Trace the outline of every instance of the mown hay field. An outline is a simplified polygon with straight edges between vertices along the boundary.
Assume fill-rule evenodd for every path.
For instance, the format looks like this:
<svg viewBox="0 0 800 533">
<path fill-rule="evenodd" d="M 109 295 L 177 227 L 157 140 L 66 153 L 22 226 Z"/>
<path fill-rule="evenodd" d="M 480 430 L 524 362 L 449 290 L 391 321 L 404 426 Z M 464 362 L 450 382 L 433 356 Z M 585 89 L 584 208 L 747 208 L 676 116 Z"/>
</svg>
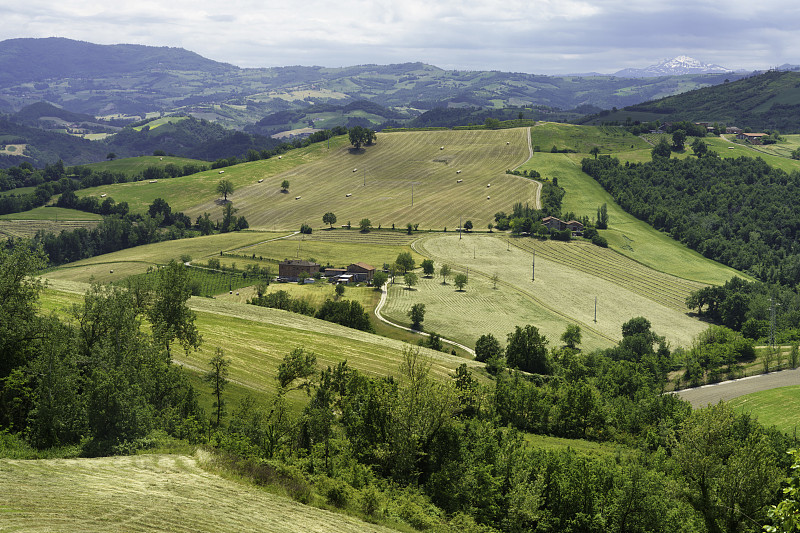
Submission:
<svg viewBox="0 0 800 533">
<path fill-rule="evenodd" d="M 494 221 L 494 212 L 509 209 L 514 202 L 535 202 L 538 185 L 530 180 L 504 173 L 529 158 L 527 128 L 489 131 L 487 130 L 379 133 L 376 144 L 354 151 L 341 141 L 325 156 L 274 174 L 253 174 L 249 185 L 237 190 L 230 199 L 254 229 L 298 229 L 304 222 L 315 228 L 323 228 L 322 215 L 332 211 L 337 217 L 339 225 L 349 222 L 355 227 L 366 217 L 374 227 L 404 226 L 408 223 L 418 224 L 421 230 L 457 227 L 460 216 L 481 228 Z M 192 219 L 206 211 L 213 214 L 221 212 L 217 197 L 211 194 L 201 203 L 185 211 Z M 230 175 L 274 161 L 231 167 Z M 287 193 L 281 190 L 282 180 L 288 180 L 290 185 Z M 324 151 L 324 144 L 315 148 Z"/>
<path fill-rule="evenodd" d="M 546 334 L 551 343 L 557 343 L 568 323 L 577 323 L 582 329 L 588 348 L 592 345 L 592 334 L 605 341 L 607 346 L 621 339 L 621 325 L 632 317 L 641 316 L 648 318 L 658 334 L 663 335 L 675 346 L 687 346 L 708 325 L 687 316 L 688 309 L 678 310 L 674 303 L 687 288 L 683 280 L 655 273 L 649 278 L 641 266 L 623 257 L 604 263 L 591 256 L 578 260 L 577 256 L 593 254 L 594 250 L 577 243 L 561 243 L 566 249 L 559 249 L 557 243 L 545 243 L 547 248 L 536 256 L 536 280 L 532 281 L 532 253 L 514 246 L 502 239 L 488 235 L 465 235 L 462 240 L 455 235 L 435 235 L 419 241 L 414 245 L 420 252 L 434 259 L 437 269 L 445 262 L 462 270 L 469 268 L 471 286 L 476 274 L 487 280 L 496 273 L 500 281 L 497 291 L 511 291 L 524 297 L 528 303 L 519 304 L 522 310 L 504 311 L 505 307 L 496 305 L 480 319 L 476 318 L 485 302 L 474 302 L 466 307 L 452 308 L 455 304 L 448 302 L 435 314 L 427 310 L 426 292 L 420 287 L 414 296 L 417 302 L 426 303 L 426 322 L 435 330 L 436 320 L 442 320 L 442 327 L 459 334 L 455 338 L 474 339 L 484 333 L 500 333 L 503 337 L 517 325 L 533 324 Z M 473 290 L 477 293 L 476 298 L 494 298 L 492 284 L 480 281 L 463 293 L 452 292 L 450 298 L 463 296 Z M 388 316 L 402 318 L 413 301 L 404 296 L 404 302 L 390 300 L 391 310 L 387 309 Z M 537 323 L 530 310 L 541 307 L 555 317 L 549 321 Z M 430 291 L 432 308 L 437 309 L 435 291 Z M 597 323 L 593 322 L 595 297 L 597 297 Z M 582 265 L 593 264 L 594 273 L 583 270 Z M 473 324 L 471 316 L 483 322 Z M 555 258 L 558 253 L 571 256 Z"/>
<path fill-rule="evenodd" d="M 227 531 L 285 533 L 326 533 L 332 531 L 347 533 L 388 532 L 393 530 L 360 521 L 351 517 L 304 505 L 248 484 L 240 483 L 205 470 L 202 465 L 211 459 L 199 452 L 193 456 L 169 455 L 140 455 L 90 459 L 0 460 L 0 529 L 5 531 L 114 532 L 177 532 L 194 533 Z"/>
<path fill-rule="evenodd" d="M 419 234 L 409 236 L 399 232 L 376 232 L 362 233 L 355 229 L 336 229 L 332 230 L 319 230 L 309 235 L 297 234 L 285 239 L 276 239 L 231 251 L 237 256 L 220 258 L 221 263 L 228 265 L 234 262 L 241 266 L 253 261 L 253 255 L 259 260 L 282 261 L 286 259 L 299 259 L 312 260 L 322 265 L 330 265 L 336 267 L 344 267 L 355 262 L 365 262 L 379 269 L 386 263 L 392 264 L 400 253 L 409 252 L 418 264 L 424 258 L 411 248 L 410 244 Z"/>
<path fill-rule="evenodd" d="M 204 340 L 200 349 L 187 354 L 178 347 L 172 350 L 173 359 L 195 373 L 205 373 L 217 347 L 223 348 L 226 357 L 231 359 L 230 378 L 235 384 L 262 394 L 275 394 L 277 367 L 286 354 L 297 348 L 315 352 L 320 370 L 346 360 L 351 367 L 374 377 L 397 375 L 404 351 L 410 346 L 401 341 L 384 337 L 298 314 L 241 303 L 245 296 L 240 294 L 239 298 L 228 297 L 212 298 L 191 297 L 188 305 L 197 315 L 196 324 Z M 43 312 L 55 312 L 65 317 L 74 304 L 79 303 L 89 284 L 76 282 L 52 280 L 42 297 Z M 484 366 L 480 363 L 420 347 L 421 353 L 432 359 L 432 374 L 447 380 L 461 363 L 465 363 L 473 370 L 479 370 Z M 344 298 L 356 298 L 365 303 L 375 298 L 370 289 L 354 289 Z M 303 392 L 295 391 L 290 399 L 294 402 L 301 401 Z M 274 286 L 275 291 L 291 284 Z M 320 285 L 320 292 L 328 288 Z"/>
<path fill-rule="evenodd" d="M 328 154 L 345 145 L 346 141 L 344 136 L 332 140 L 330 150 L 322 143 L 313 144 L 307 148 L 288 152 L 281 157 L 241 164 L 217 170 L 210 170 L 187 176 L 159 180 L 151 184 L 149 180 L 94 187 L 75 192 L 80 197 L 91 195 L 98 196 L 105 193 L 118 203 L 124 201 L 128 203 L 132 212 L 145 213 L 149 205 L 157 198 L 163 198 L 169 203 L 173 211 L 186 211 L 200 204 L 207 204 L 205 209 L 193 210 L 192 221 L 206 210 L 212 215 L 212 219 L 221 219 L 222 203 L 216 192 L 216 188 L 220 180 L 224 178 L 231 181 L 236 190 L 230 198 L 238 206 L 237 199 L 240 192 L 245 190 L 248 185 L 257 184 L 258 180 L 286 172 L 290 169 L 310 162 L 320 158 L 327 158 Z"/>
<path fill-rule="evenodd" d="M 98 221 L 92 220 L 31 220 L 9 219 L 0 219 L 0 240 L 7 238 L 31 238 L 35 236 L 37 232 L 42 231 L 54 233 L 59 233 L 62 231 L 71 231 L 80 228 L 92 229 L 97 226 Z"/>
</svg>

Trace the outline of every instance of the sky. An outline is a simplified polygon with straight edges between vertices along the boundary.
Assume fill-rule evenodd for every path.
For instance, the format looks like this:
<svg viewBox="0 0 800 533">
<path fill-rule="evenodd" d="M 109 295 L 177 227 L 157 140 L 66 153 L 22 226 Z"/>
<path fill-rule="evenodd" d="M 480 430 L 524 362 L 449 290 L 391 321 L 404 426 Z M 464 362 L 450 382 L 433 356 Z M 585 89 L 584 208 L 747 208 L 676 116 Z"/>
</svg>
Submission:
<svg viewBox="0 0 800 533">
<path fill-rule="evenodd" d="M 5 6 L 0 21 L 0 38 L 63 37 L 101 44 L 137 44 L 185 48 L 211 59 L 247 68 L 295 65 L 337 67 L 364 64 L 385 64 L 422 61 L 445 69 L 510 71 L 552 75 L 589 72 L 612 73 L 624 68 L 642 68 L 682 54 L 735 70 L 753 70 L 800 63 L 800 3 L 795 0 L 754 1 L 750 0 L 451 0 L 362 0 L 265 2 L 254 0 L 171 0 L 167 2 L 147 0 L 28 0 Z"/>
</svg>

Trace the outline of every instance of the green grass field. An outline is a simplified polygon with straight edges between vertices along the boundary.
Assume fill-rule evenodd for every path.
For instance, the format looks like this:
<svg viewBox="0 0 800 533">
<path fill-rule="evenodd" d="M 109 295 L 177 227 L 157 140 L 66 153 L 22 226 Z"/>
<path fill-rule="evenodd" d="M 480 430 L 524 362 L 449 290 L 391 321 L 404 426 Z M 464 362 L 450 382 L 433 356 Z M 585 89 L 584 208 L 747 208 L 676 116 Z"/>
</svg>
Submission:
<svg viewBox="0 0 800 533">
<path fill-rule="evenodd" d="M 188 118 L 188 117 L 167 116 L 152 120 L 145 125 L 139 126 L 134 127 L 135 130 L 140 131 L 146 126 L 151 130 L 156 128 L 162 125 L 170 123 L 175 123 L 179 122 Z"/>
<path fill-rule="evenodd" d="M 446 336 L 466 340 L 469 346 L 483 333 L 492 333 L 501 339 L 517 325 L 534 324 L 556 345 L 568 323 L 577 323 L 583 331 L 585 349 L 610 345 L 621 339 L 621 324 L 635 316 L 644 316 L 652 322 L 654 331 L 664 336 L 675 346 L 684 346 L 708 326 L 688 316 L 678 303 L 691 287 L 684 280 L 653 272 L 619 255 L 605 257 L 592 246 L 578 243 L 544 243 L 545 248 L 536 255 L 536 281 L 532 281 L 532 254 L 528 251 L 508 244 L 503 239 L 485 235 L 471 235 L 459 240 L 457 235 L 437 235 L 415 243 L 416 249 L 435 259 L 437 269 L 444 262 L 469 270 L 470 282 L 465 293 L 455 292 L 451 279 L 450 286 L 441 286 L 438 279 L 413 291 L 403 291 L 398 285 L 392 290 L 386 315 L 407 322 L 406 312 L 414 302 L 426 303 L 426 323 L 433 330 Z M 517 306 L 496 303 L 499 298 L 521 298 Z M 498 289 L 493 289 L 490 279 L 495 272 L 499 278 Z M 598 299 L 597 323 L 594 322 L 594 296 Z M 547 313 L 551 319 L 543 318 L 542 313 Z M 475 310 L 490 309 L 483 314 Z M 591 264 L 593 271 L 583 269 Z"/>
<path fill-rule="evenodd" d="M 737 410 L 757 417 L 759 422 L 766 426 L 775 426 L 780 430 L 795 436 L 800 422 L 798 415 L 800 411 L 800 385 L 776 388 L 743 396 L 730 400 L 729 404 Z"/>
<path fill-rule="evenodd" d="M 97 172 L 105 171 L 120 172 L 129 175 L 141 174 L 147 168 L 152 166 L 161 167 L 171 164 L 182 166 L 189 164 L 211 166 L 208 162 L 200 160 L 170 156 L 142 156 L 117 159 L 102 162 L 92 163 L 86 166 Z"/>
<path fill-rule="evenodd" d="M 558 179 L 558 184 L 566 190 L 562 206 L 562 212 L 573 212 L 580 216 L 596 217 L 597 208 L 605 202 L 609 215 L 609 229 L 600 232 L 607 239 L 611 248 L 653 269 L 697 282 L 711 284 L 721 284 L 735 275 L 747 277 L 735 270 L 710 260 L 695 252 L 622 210 L 608 193 L 593 179 L 581 171 L 580 162 L 585 157 L 591 157 L 588 153 L 566 154 L 536 153 L 532 159 L 520 168 L 537 170 L 544 177 Z M 641 141 L 642 149 L 622 151 L 611 155 L 625 161 L 650 160 L 650 145 Z M 576 126 L 553 127 L 549 129 L 568 129 Z M 566 139 L 565 133 L 557 138 Z M 550 138 L 557 136 L 551 132 Z M 531 131 L 537 131 L 538 126 Z"/>
<path fill-rule="evenodd" d="M 251 484 L 241 483 L 203 468 L 211 463 L 211 456 L 198 451 L 194 456 L 172 455 L 141 455 L 90 459 L 0 460 L 0 527 L 5 531 L 113 532 L 117 531 L 194 533 L 227 531 L 283 533 L 325 533 L 333 531 L 345 533 L 385 533 L 393 530 L 344 515 L 300 504 L 284 496 L 272 494 Z"/>
<path fill-rule="evenodd" d="M 77 210 L 51 206 L 44 206 L 35 208 L 31 210 L 23 212 L 0 215 L 0 220 L 49 221 L 102 221 L 102 215 Z"/>
<path fill-rule="evenodd" d="M 34 192 L 36 188 L 32 186 L 30 187 L 20 187 L 12 189 L 5 191 L 0 191 L 0 197 L 4 196 L 17 195 L 29 194 Z"/>
<path fill-rule="evenodd" d="M 622 127 L 606 126 L 577 126 L 568 124 L 543 122 L 536 125 L 531 131 L 531 139 L 532 145 L 540 147 L 542 153 L 549 153 L 554 145 L 559 149 L 569 148 L 588 155 L 592 149 L 596 147 L 600 150 L 600 154 L 616 154 L 633 150 L 651 149 L 650 145 L 640 138 L 627 132 Z M 538 157 L 538 153 L 533 157 Z"/>
<path fill-rule="evenodd" d="M 254 256 L 275 262 L 297 258 L 315 261 L 322 265 L 330 265 L 336 267 L 345 267 L 351 263 L 364 262 L 380 268 L 386 263 L 392 264 L 401 252 L 410 252 L 418 265 L 424 258 L 411 248 L 410 244 L 419 234 L 410 236 L 400 232 L 379 232 L 361 233 L 357 230 L 335 229 L 333 230 L 319 230 L 309 235 L 297 234 L 285 239 L 277 239 L 259 244 L 238 249 L 231 252 L 244 257 L 228 257 L 220 258 L 221 263 L 228 265 L 234 262 L 241 266 L 252 262 L 261 263 L 245 258 Z"/>
</svg>

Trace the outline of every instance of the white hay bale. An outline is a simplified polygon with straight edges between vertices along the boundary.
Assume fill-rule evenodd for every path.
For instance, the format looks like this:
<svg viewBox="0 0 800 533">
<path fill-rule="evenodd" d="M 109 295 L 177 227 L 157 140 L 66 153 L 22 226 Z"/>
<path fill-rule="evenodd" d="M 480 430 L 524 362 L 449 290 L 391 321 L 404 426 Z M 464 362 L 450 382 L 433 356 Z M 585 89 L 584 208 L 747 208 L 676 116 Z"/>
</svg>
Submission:
<svg viewBox="0 0 800 533">
<path fill-rule="evenodd" d="M 225 171 L 224 170 L 220 170 L 219 173 L 220 174 L 224 174 Z"/>
<path fill-rule="evenodd" d="M 457 182 L 458 183 L 462 183 L 463 181 L 462 179 L 458 179 Z"/>
<path fill-rule="evenodd" d="M 487 200 L 490 200 L 490 196 L 487 196 Z"/>
<path fill-rule="evenodd" d="M 298 200 L 302 197 L 300 196 L 296 196 L 295 199 Z"/>
<path fill-rule="evenodd" d="M 357 172 L 357 168 L 355 168 L 354 167 L 353 172 Z"/>
<path fill-rule="evenodd" d="M 259 178 L 258 183 L 261 183 L 265 180 L 263 179 L 264 178 L 260 179 Z"/>
<path fill-rule="evenodd" d="M 282 156 L 280 155 L 279 154 L 278 159 L 282 159 Z"/>
<path fill-rule="evenodd" d="M 487 188 L 491 187 L 491 186 L 490 182 L 488 185 L 487 183 Z"/>
<path fill-rule="evenodd" d="M 457 170 L 457 174 L 460 174 L 462 171 L 461 170 Z"/>
<path fill-rule="evenodd" d="M 352 195 L 352 193 L 348 193 L 347 192 L 346 197 L 351 197 Z"/>
<path fill-rule="evenodd" d="M 100 195 L 101 198 L 105 198 L 107 195 L 108 194 L 104 193 Z"/>
<path fill-rule="evenodd" d="M 444 146 L 442 146 L 441 145 L 440 150 L 443 150 L 444 148 Z"/>
</svg>

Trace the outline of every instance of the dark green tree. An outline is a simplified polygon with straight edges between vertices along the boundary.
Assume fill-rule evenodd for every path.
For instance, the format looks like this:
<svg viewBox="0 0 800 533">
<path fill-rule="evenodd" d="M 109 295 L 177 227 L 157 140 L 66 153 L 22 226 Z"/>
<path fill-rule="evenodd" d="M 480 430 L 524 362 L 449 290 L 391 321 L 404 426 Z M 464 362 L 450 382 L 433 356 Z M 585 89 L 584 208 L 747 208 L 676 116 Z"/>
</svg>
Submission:
<svg viewBox="0 0 800 533">
<path fill-rule="evenodd" d="M 486 362 L 493 358 L 503 356 L 503 349 L 497 339 L 491 334 L 484 334 L 479 337 L 475 345 L 475 359 L 482 362 Z"/>
<path fill-rule="evenodd" d="M 201 344 L 201 337 L 195 324 L 196 314 L 188 308 L 187 302 L 191 295 L 188 270 L 182 263 L 172 260 L 169 264 L 157 270 L 152 302 L 147 312 L 154 338 L 169 353 L 171 342 L 177 339 L 187 353 L 191 349 L 195 349 Z"/>
<path fill-rule="evenodd" d="M 508 334 L 506 350 L 506 360 L 509 367 L 533 373 L 546 374 L 550 373 L 550 365 L 547 354 L 547 338 L 540 334 L 538 328 L 528 324 L 524 328 L 516 327 L 514 332 Z"/>
<path fill-rule="evenodd" d="M 407 271 L 404 275 L 404 281 L 408 289 L 411 289 L 415 285 L 416 285 L 418 281 L 418 277 L 416 273 L 412 271 Z"/>
<path fill-rule="evenodd" d="M 561 337 L 562 342 L 569 348 L 574 349 L 581 343 L 581 329 L 579 325 L 573 324 L 568 324 L 564 332 Z"/>
<path fill-rule="evenodd" d="M 289 191 L 288 190 L 290 186 L 290 184 L 288 180 L 284 179 L 281 183 L 281 192 L 285 193 Z"/>
<path fill-rule="evenodd" d="M 327 212 L 322 216 L 323 223 L 328 223 L 331 228 L 334 223 L 336 223 L 337 219 L 336 215 L 335 214 L 331 212 Z"/>
<path fill-rule="evenodd" d="M 673 149 L 677 151 L 683 150 L 687 136 L 686 132 L 682 129 L 678 129 L 673 132 L 672 137 L 673 145 Z"/>
<path fill-rule="evenodd" d="M 698 136 L 693 142 L 691 146 L 694 154 L 699 158 L 703 156 L 708 153 L 708 148 L 706 144 Z"/>
<path fill-rule="evenodd" d="M 388 280 L 388 274 L 381 270 L 377 270 L 373 276 L 372 282 L 373 286 L 377 289 L 381 289 L 385 284 Z"/>
<path fill-rule="evenodd" d="M 412 322 L 412 328 L 418 330 L 422 329 L 421 325 L 424 319 L 425 311 L 425 304 L 419 303 L 412 305 L 411 309 L 407 312 Z"/>
<path fill-rule="evenodd" d="M 594 156 L 594 159 L 597 159 L 598 155 L 599 155 L 600 151 L 599 147 L 595 146 L 590 150 L 590 154 Z"/>
<path fill-rule="evenodd" d="M 218 183 L 216 190 L 217 193 L 223 195 L 225 201 L 227 201 L 227 196 L 234 193 L 234 188 L 233 183 L 227 179 L 221 179 Z"/>
<path fill-rule="evenodd" d="M 463 291 L 468 282 L 468 279 L 465 273 L 459 273 L 455 275 L 454 282 L 456 286 L 458 291 Z"/>
<path fill-rule="evenodd" d="M 654 147 L 651 152 L 652 158 L 654 159 L 658 157 L 665 158 L 669 158 L 672 150 L 670 145 L 665 138 L 662 137 L 659 141 Z"/>
<path fill-rule="evenodd" d="M 209 362 L 210 369 L 203 377 L 205 382 L 211 386 L 212 392 L 215 399 L 213 404 L 216 414 L 215 427 L 219 428 L 222 416 L 226 413 L 225 409 L 226 403 L 222 396 L 228 382 L 229 368 L 231 361 L 225 358 L 222 348 L 216 348 L 215 354 Z"/>
<path fill-rule="evenodd" d="M 412 256 L 410 252 L 402 252 L 396 257 L 395 263 L 401 268 L 404 273 L 415 268 L 415 261 Z"/>
<path fill-rule="evenodd" d="M 434 261 L 430 259 L 426 259 L 422 261 L 421 265 L 423 272 L 426 277 L 432 277 L 435 272 Z"/>
<path fill-rule="evenodd" d="M 370 231 L 371 227 L 371 221 L 367 218 L 363 218 L 359 223 L 360 230 L 362 233 L 366 233 Z"/>
</svg>

